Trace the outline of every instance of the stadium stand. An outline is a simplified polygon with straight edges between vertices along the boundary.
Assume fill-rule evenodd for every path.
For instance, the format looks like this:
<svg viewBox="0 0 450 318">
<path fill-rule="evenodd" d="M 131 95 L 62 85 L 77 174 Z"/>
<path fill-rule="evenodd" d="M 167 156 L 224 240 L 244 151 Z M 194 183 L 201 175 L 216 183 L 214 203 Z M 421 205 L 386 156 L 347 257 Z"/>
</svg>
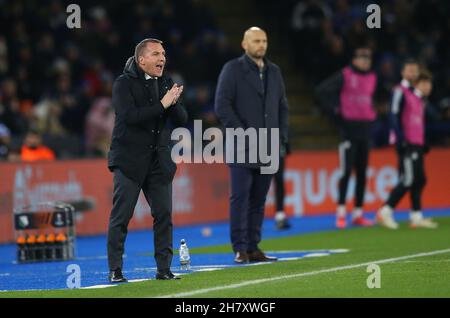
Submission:
<svg viewBox="0 0 450 318">
<path fill-rule="evenodd" d="M 54 150 L 58 159 L 106 156 L 112 127 L 112 115 L 110 101 L 113 80 L 122 70 L 124 63 L 137 42 L 146 37 L 153 36 L 163 39 L 168 56 L 168 70 L 177 82 L 187 84 L 184 99 L 191 119 L 203 119 L 205 127 L 218 125 L 212 107 L 216 79 L 224 62 L 240 54 L 240 35 L 250 25 L 259 25 L 268 31 L 270 40 L 269 57 L 281 67 L 285 78 L 291 110 L 291 142 L 294 149 L 334 148 L 337 143 L 336 130 L 315 105 L 312 93 L 315 84 L 344 65 L 352 48 L 361 40 L 368 41 L 375 49 L 375 68 L 385 93 L 384 98 L 377 106 L 380 114 L 375 131 L 375 146 L 383 147 L 387 144 L 386 114 L 390 89 L 399 79 L 399 68 L 403 59 L 410 56 L 416 57 L 434 73 L 435 85 L 428 113 L 428 135 L 432 145 L 450 145 L 450 80 L 449 44 L 450 28 L 447 20 L 450 4 L 436 1 L 380 1 L 382 10 L 382 29 L 370 30 L 362 26 L 367 16 L 365 5 L 370 2 L 345 0 L 333 1 L 308 0 L 266 1 L 238 1 L 231 7 L 225 2 L 191 0 L 167 1 L 80 1 L 83 17 L 81 30 L 69 30 L 65 24 L 67 15 L 64 9 L 71 1 L 57 0 L 45 1 L 19 0 L 14 2 L 0 1 L 0 123 L 7 128 L 11 138 L 2 138 L 3 148 L 14 152 L 21 147 L 26 131 L 36 129 L 43 135 L 44 143 Z M 415 26 L 420 21 L 420 29 Z"/>
</svg>

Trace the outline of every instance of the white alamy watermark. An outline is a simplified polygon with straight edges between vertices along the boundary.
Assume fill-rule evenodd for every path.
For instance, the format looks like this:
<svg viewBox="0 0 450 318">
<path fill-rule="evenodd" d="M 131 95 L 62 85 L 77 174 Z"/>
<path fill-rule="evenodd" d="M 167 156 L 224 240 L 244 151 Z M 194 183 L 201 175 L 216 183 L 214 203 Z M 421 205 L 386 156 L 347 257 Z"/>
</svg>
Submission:
<svg viewBox="0 0 450 318">
<path fill-rule="evenodd" d="M 369 4 L 366 9 L 366 13 L 370 13 L 366 20 L 366 24 L 369 29 L 373 29 L 375 28 L 380 29 L 381 27 L 381 9 L 379 5 L 375 4 Z"/>
<path fill-rule="evenodd" d="M 77 264 L 71 264 L 67 266 L 66 271 L 69 274 L 67 278 L 66 283 L 67 288 L 71 289 L 80 288 L 81 286 L 81 269 L 79 265 Z"/>
<path fill-rule="evenodd" d="M 366 281 L 367 288 L 372 289 L 377 288 L 377 289 L 381 288 L 381 269 L 379 265 L 375 264 L 371 264 L 366 268 L 367 273 L 370 273 Z"/>
<path fill-rule="evenodd" d="M 280 136 L 278 128 L 249 128 L 245 129 L 241 128 L 225 128 L 225 136 L 220 128 L 209 128 L 203 131 L 202 120 L 194 120 L 193 138 L 189 129 L 180 127 L 173 130 L 171 136 L 172 141 L 176 141 L 171 153 L 172 160 L 176 163 L 210 163 L 245 164 L 258 164 L 260 167 L 261 174 L 273 174 L 277 172 L 279 167 L 280 145 Z"/>
<path fill-rule="evenodd" d="M 81 9 L 79 5 L 77 4 L 69 4 L 66 8 L 66 13 L 70 13 L 67 18 L 66 20 L 66 24 L 67 28 L 72 29 L 77 28 L 81 28 Z"/>
</svg>

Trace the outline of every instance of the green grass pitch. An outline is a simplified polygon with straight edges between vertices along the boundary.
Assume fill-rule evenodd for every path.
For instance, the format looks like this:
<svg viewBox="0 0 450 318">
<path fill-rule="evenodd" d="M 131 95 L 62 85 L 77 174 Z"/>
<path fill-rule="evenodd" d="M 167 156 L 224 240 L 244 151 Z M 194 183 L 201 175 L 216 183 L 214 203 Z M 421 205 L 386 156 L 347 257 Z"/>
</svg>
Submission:
<svg viewBox="0 0 450 318">
<path fill-rule="evenodd" d="M 265 250 L 295 250 L 350 249 L 348 253 L 336 254 L 325 257 L 307 258 L 264 265 L 233 268 L 209 272 L 199 272 L 186 275 L 179 281 L 160 281 L 152 280 L 126 284 L 115 287 L 100 289 L 6 292 L 0 293 L 0 297 L 147 297 L 170 296 L 193 297 L 450 297 L 450 218 L 438 218 L 439 228 L 435 230 L 418 229 L 412 230 L 403 222 L 399 230 L 393 231 L 378 227 L 352 229 L 317 233 L 267 240 L 260 246 Z M 395 258 L 379 264 L 381 272 L 381 288 L 368 289 L 366 281 L 369 275 L 365 263 Z M 192 253 L 207 253 L 230 252 L 229 245 L 192 249 Z M 437 254 L 416 256 L 421 253 L 429 253 L 435 251 L 445 251 Z M 356 265 L 350 268 L 338 269 L 349 265 Z M 402 256 L 409 256 L 405 259 L 395 260 Z"/>
</svg>

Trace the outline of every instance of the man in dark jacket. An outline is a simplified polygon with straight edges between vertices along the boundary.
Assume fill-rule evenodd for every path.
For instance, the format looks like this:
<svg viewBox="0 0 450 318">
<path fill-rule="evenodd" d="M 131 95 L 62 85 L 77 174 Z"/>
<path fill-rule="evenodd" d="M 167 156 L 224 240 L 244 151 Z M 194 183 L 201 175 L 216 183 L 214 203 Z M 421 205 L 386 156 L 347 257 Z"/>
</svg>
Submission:
<svg viewBox="0 0 450 318">
<path fill-rule="evenodd" d="M 220 121 L 227 128 L 258 129 L 267 128 L 269 133 L 272 128 L 279 129 L 280 146 L 284 148 L 288 139 L 288 106 L 283 79 L 279 67 L 265 58 L 267 47 L 267 37 L 265 32 L 259 28 L 253 27 L 246 31 L 241 45 L 245 51 L 244 55 L 225 64 L 219 77 L 215 101 L 215 110 Z M 235 255 L 235 263 L 245 263 L 253 261 L 272 261 L 277 259 L 266 255 L 258 248 L 261 237 L 261 229 L 264 216 L 264 207 L 267 194 L 273 174 L 263 174 L 260 169 L 262 162 L 228 163 L 230 167 L 231 186 L 230 209 L 231 237 L 232 244 Z M 248 151 L 256 146 L 251 143 L 245 150 L 246 158 L 249 158 Z"/>
<path fill-rule="evenodd" d="M 134 57 L 130 57 L 125 66 L 123 74 L 117 78 L 113 86 L 112 101 L 115 112 L 115 123 L 108 160 L 108 167 L 114 174 L 113 206 L 110 217 L 107 248 L 110 273 L 109 278 L 111 282 L 125 282 L 122 272 L 122 259 L 128 224 L 132 216 L 141 188 L 150 206 L 154 220 L 153 224 L 155 256 L 158 270 L 156 278 L 165 280 L 178 278 L 169 271 L 173 255 L 172 244 L 172 181 L 176 171 L 176 164 L 171 160 L 170 138 L 171 130 L 168 124 L 169 118 L 176 127 L 187 123 L 187 114 L 179 100 L 183 87 L 173 83 L 163 72 L 166 60 L 162 42 L 155 39 L 145 39 L 136 46 Z"/>
</svg>

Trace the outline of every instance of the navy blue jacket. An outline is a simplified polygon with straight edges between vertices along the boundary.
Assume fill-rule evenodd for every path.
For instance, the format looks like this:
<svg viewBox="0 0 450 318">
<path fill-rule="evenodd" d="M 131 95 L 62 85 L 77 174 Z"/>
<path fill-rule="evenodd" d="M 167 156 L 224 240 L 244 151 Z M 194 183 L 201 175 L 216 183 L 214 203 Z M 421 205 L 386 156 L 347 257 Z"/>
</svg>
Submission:
<svg viewBox="0 0 450 318">
<path fill-rule="evenodd" d="M 260 79 L 258 65 L 245 54 L 242 56 L 232 60 L 225 64 L 219 76 L 215 98 L 215 111 L 221 123 L 227 128 L 268 128 L 269 132 L 271 128 L 279 128 L 280 136 L 280 145 L 286 145 L 288 140 L 288 104 L 285 91 L 285 87 L 281 72 L 278 66 L 266 59 L 265 60 L 265 69 L 266 83 Z"/>
</svg>

